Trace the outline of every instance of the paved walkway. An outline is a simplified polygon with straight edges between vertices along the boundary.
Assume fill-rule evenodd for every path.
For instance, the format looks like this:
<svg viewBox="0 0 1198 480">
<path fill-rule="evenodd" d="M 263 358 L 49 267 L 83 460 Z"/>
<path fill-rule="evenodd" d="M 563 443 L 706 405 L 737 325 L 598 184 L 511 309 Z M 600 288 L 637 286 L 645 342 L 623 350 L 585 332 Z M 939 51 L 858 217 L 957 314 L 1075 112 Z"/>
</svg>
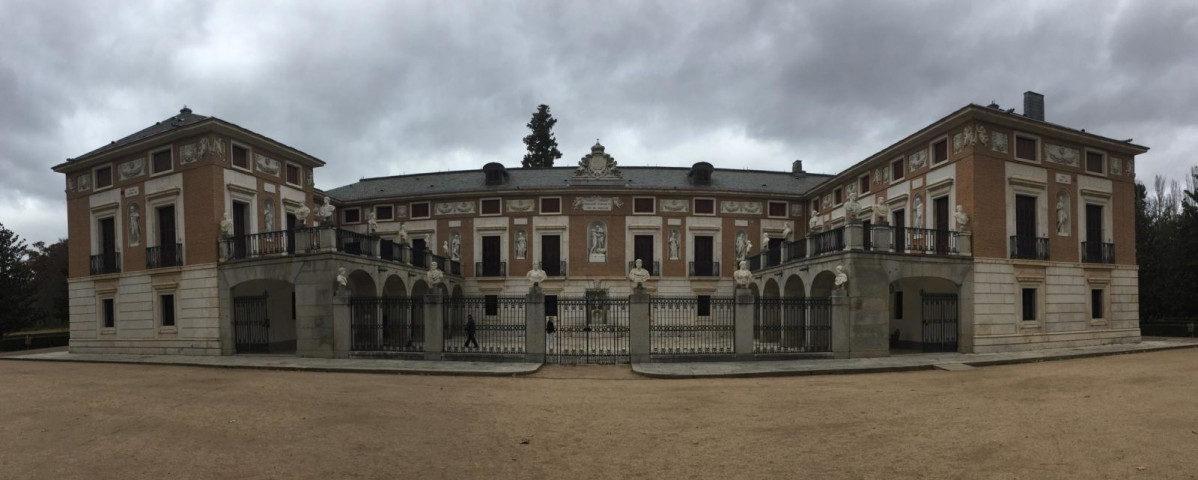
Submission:
<svg viewBox="0 0 1198 480">
<path fill-rule="evenodd" d="M 936 369 L 960 370 L 983 366 L 1033 362 L 1198 347 L 1198 338 L 1183 338 L 1146 337 L 1140 344 L 1114 345 L 1022 352 L 983 354 L 939 353 L 900 355 L 880 358 L 858 359 L 823 359 L 728 362 L 648 363 L 631 365 L 636 374 L 656 378 L 753 377 L 887 372 Z M 8 351 L 0 360 L 65 361 L 101 363 L 117 363 L 333 372 L 438 375 L 501 376 L 525 375 L 535 373 L 542 364 L 525 362 L 489 362 L 310 358 L 268 355 L 204 356 L 93 354 L 73 354 L 61 350 L 23 354 Z"/>
</svg>

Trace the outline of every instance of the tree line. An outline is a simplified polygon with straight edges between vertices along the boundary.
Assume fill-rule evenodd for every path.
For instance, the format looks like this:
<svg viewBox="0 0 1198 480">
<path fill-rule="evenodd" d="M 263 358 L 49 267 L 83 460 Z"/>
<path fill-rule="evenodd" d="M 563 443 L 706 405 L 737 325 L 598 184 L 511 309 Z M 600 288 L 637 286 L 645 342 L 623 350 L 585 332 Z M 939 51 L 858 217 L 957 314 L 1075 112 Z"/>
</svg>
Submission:
<svg viewBox="0 0 1198 480">
<path fill-rule="evenodd" d="M 1135 189 L 1136 199 L 1136 248 L 1138 265 L 1140 318 L 1143 323 L 1193 321 L 1198 320 L 1198 188 L 1198 167 L 1194 167 L 1184 186 L 1159 176 L 1155 178 L 1151 195 L 1145 185 L 1137 182 Z"/>
<path fill-rule="evenodd" d="M 67 280 L 68 257 L 66 238 L 49 245 L 39 241 L 29 246 L 14 232 L 0 224 L 0 337 L 7 333 L 23 330 L 64 327 L 69 323 Z"/>
</svg>

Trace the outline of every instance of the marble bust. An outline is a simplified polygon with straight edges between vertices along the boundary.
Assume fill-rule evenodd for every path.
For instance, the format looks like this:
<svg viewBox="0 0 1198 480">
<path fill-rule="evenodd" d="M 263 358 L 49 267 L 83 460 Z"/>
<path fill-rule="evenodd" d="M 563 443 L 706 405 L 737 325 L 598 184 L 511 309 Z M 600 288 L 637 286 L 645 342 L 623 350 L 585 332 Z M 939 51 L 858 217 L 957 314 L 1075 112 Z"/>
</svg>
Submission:
<svg viewBox="0 0 1198 480">
<path fill-rule="evenodd" d="M 339 267 L 336 279 L 337 284 L 341 287 L 346 287 L 348 280 L 346 269 L 345 267 Z"/>
<path fill-rule="evenodd" d="M 234 234 L 234 223 L 230 213 L 226 212 L 220 223 L 221 234 L 225 237 L 232 237 Z"/>
<path fill-rule="evenodd" d="M 438 268 L 438 263 L 434 261 L 430 263 L 429 269 L 426 273 L 426 281 L 431 285 L 435 285 L 439 284 L 443 281 L 444 277 L 444 273 Z"/>
<path fill-rule="evenodd" d="M 968 225 L 970 220 L 967 214 L 965 214 L 961 205 L 956 205 L 954 217 L 957 224 L 958 230 L 965 232 L 969 231 L 969 227 Z"/>
<path fill-rule="evenodd" d="M 546 280 L 547 276 L 546 272 L 541 267 L 541 262 L 537 261 L 533 263 L 533 268 L 527 272 L 526 277 L 533 285 L 538 285 L 542 283 Z"/>
<path fill-rule="evenodd" d="M 335 210 L 335 206 L 332 205 L 330 197 L 326 196 L 323 204 L 316 209 L 317 216 L 321 217 L 321 225 L 324 226 L 331 223 Z"/>
<path fill-rule="evenodd" d="M 733 277 L 737 285 L 743 287 L 747 287 L 752 281 L 752 274 L 748 267 L 748 262 L 743 260 L 739 262 L 738 269 L 733 273 Z"/>
<path fill-rule="evenodd" d="M 886 204 L 884 199 L 878 197 L 874 208 L 874 212 L 877 217 L 879 217 L 882 223 L 887 223 L 889 220 L 890 209 Z"/>
<path fill-rule="evenodd" d="M 298 221 L 298 225 L 307 226 L 308 222 L 308 218 L 311 214 L 311 210 L 306 204 L 302 204 L 300 208 L 295 211 L 296 216 Z"/>
<path fill-rule="evenodd" d="M 628 273 L 628 279 L 632 282 L 634 287 L 642 287 L 645 282 L 649 279 L 650 275 L 648 271 L 643 268 L 643 263 L 641 259 L 636 259 L 634 268 Z"/>
<path fill-rule="evenodd" d="M 848 281 L 848 276 L 844 271 L 843 266 L 839 265 L 836 268 L 836 274 L 834 282 L 835 285 L 838 289 L 843 291 Z"/>
</svg>

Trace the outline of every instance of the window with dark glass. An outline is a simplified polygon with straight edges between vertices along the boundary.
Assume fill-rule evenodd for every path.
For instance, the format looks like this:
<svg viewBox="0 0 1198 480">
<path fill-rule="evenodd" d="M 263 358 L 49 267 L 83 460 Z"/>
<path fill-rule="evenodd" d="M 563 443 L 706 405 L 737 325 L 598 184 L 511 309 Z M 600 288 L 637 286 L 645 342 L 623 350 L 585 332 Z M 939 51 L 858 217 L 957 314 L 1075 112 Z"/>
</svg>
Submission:
<svg viewBox="0 0 1198 480">
<path fill-rule="evenodd" d="M 934 163 L 937 163 L 945 161 L 948 159 L 948 146 L 947 139 L 939 141 L 933 144 L 933 159 Z"/>
<path fill-rule="evenodd" d="M 859 178 L 859 189 L 860 193 L 864 194 L 869 192 L 871 187 L 870 177 L 867 173 Z"/>
<path fill-rule="evenodd" d="M 545 315 L 553 317 L 558 316 L 558 295 L 545 295 Z"/>
<path fill-rule="evenodd" d="M 392 220 L 394 217 L 394 210 L 393 206 L 389 205 L 375 207 L 376 220 Z"/>
<path fill-rule="evenodd" d="M 893 293 L 894 297 L 894 318 L 897 320 L 903 320 L 903 311 L 904 307 L 903 302 L 903 291 L 897 291 Z"/>
<path fill-rule="evenodd" d="M 167 149 L 152 154 L 151 163 L 152 173 L 159 173 L 172 170 L 171 150 Z"/>
<path fill-rule="evenodd" d="M 97 189 L 111 186 L 113 184 L 112 177 L 112 170 L 110 166 L 106 166 L 95 170 L 95 186 Z"/>
<path fill-rule="evenodd" d="M 834 205 L 840 205 L 843 201 L 843 193 L 842 189 L 838 188 L 833 191 Z"/>
<path fill-rule="evenodd" d="M 903 178 L 905 173 L 904 163 L 903 159 L 899 159 L 894 161 L 891 165 L 891 176 L 894 181 L 898 180 Z"/>
<path fill-rule="evenodd" d="M 639 213 L 650 214 L 655 213 L 655 198 L 634 198 L 633 204 L 634 208 L 634 213 Z"/>
<path fill-rule="evenodd" d="M 1036 288 L 1022 288 L 1022 320 L 1027 321 L 1034 321 L 1037 319 L 1036 314 Z"/>
<path fill-rule="evenodd" d="M 175 326 L 175 313 L 174 298 L 173 294 L 164 294 L 160 296 L 161 322 L 162 327 Z"/>
<path fill-rule="evenodd" d="M 1015 143 L 1015 154 L 1016 158 L 1033 161 L 1037 160 L 1037 140 L 1033 138 L 1020 136 L 1016 136 Z"/>
<path fill-rule="evenodd" d="M 715 214 L 715 203 L 714 199 L 694 199 L 694 209 L 696 214 Z"/>
<path fill-rule="evenodd" d="M 114 298 L 102 299 L 103 321 L 104 328 L 115 328 L 115 317 Z"/>
<path fill-rule="evenodd" d="M 540 198 L 540 212 L 544 214 L 554 213 L 552 214 L 561 213 L 561 202 L 560 198 L 555 197 L 551 198 Z"/>
<path fill-rule="evenodd" d="M 249 164 L 248 149 L 237 145 L 232 145 L 232 164 L 237 167 L 246 169 L 250 168 Z"/>
<path fill-rule="evenodd" d="M 711 316 L 711 297 L 706 295 L 701 295 L 697 297 L 697 316 Z"/>
<path fill-rule="evenodd" d="M 411 206 L 411 217 L 415 219 L 422 218 L 428 218 L 430 215 L 430 207 L 429 203 L 425 202 L 419 203 L 413 203 Z"/>
<path fill-rule="evenodd" d="M 1103 305 L 1103 289 L 1091 289 L 1091 301 L 1092 319 L 1100 319 L 1104 318 Z"/>
<path fill-rule="evenodd" d="M 497 215 L 501 213 L 501 199 L 485 199 L 481 201 L 481 214 L 488 215 Z"/>
<path fill-rule="evenodd" d="M 361 221 L 361 214 L 360 210 L 355 208 L 356 209 L 346 209 L 344 212 L 344 217 L 343 219 L 345 223 L 357 223 Z"/>
<path fill-rule="evenodd" d="M 485 310 L 484 314 L 488 316 L 494 316 L 498 314 L 498 295 L 485 295 L 484 300 L 484 306 Z"/>
<path fill-rule="evenodd" d="M 301 170 L 299 166 L 288 164 L 286 167 L 286 179 L 287 183 L 298 185 L 301 183 Z"/>
<path fill-rule="evenodd" d="M 787 213 L 787 202 L 778 202 L 772 201 L 768 203 L 768 216 L 773 217 L 785 217 Z"/>
<path fill-rule="evenodd" d="M 1087 152 L 1086 159 L 1086 171 L 1094 173 L 1104 173 L 1104 155 L 1101 153 L 1091 152 Z"/>
<path fill-rule="evenodd" d="M 816 197 L 812 199 L 811 204 L 813 210 L 815 211 L 819 211 L 820 209 L 820 200 L 819 196 L 816 196 Z"/>
</svg>

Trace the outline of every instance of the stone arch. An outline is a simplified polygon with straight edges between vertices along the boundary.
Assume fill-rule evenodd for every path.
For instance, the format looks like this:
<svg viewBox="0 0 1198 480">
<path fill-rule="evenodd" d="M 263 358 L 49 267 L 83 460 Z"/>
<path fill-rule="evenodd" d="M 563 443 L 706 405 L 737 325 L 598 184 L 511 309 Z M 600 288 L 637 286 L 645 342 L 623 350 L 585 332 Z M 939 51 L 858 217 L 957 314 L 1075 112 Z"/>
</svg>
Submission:
<svg viewBox="0 0 1198 480">
<path fill-rule="evenodd" d="M 776 280 L 770 277 L 765 283 L 762 294 L 762 298 L 780 298 L 780 289 L 778 284 Z"/>
<path fill-rule="evenodd" d="M 245 345 L 246 350 L 236 353 L 294 353 L 296 348 L 296 329 L 295 288 L 290 281 L 271 278 L 258 278 L 243 281 L 231 287 L 229 292 L 232 299 L 232 329 L 234 345 Z M 245 299 L 252 303 L 256 302 L 249 298 L 256 298 L 262 307 L 245 306 L 238 308 L 239 299 Z M 252 321 L 261 327 L 238 326 L 251 324 Z"/>
<path fill-rule="evenodd" d="M 456 298 L 454 299 L 462 298 L 464 295 L 462 287 L 459 285 L 455 285 L 452 289 L 451 298 Z"/>
<path fill-rule="evenodd" d="M 829 298 L 835 288 L 835 273 L 829 270 L 825 270 L 816 275 L 812 281 L 811 288 L 811 297 L 822 298 Z"/>
<path fill-rule="evenodd" d="M 900 278 L 891 282 L 889 286 L 889 297 L 888 301 L 890 344 L 892 350 L 921 352 L 924 341 L 923 312 L 923 294 L 943 294 L 960 295 L 960 285 L 949 279 L 938 277 L 913 276 Z M 960 323 L 959 303 L 958 299 L 957 339 L 959 344 Z"/>
<path fill-rule="evenodd" d="M 422 299 L 424 296 L 430 292 L 429 286 L 425 280 L 419 279 L 414 282 L 412 287 L 411 296 L 414 298 L 418 298 Z"/>
<path fill-rule="evenodd" d="M 792 274 L 787 278 L 782 292 L 784 297 L 792 298 L 799 297 L 806 297 L 805 285 L 801 277 L 796 274 Z"/>
<path fill-rule="evenodd" d="M 376 297 L 377 293 L 374 280 L 368 272 L 359 269 L 351 272 L 348 276 L 347 288 L 349 288 L 352 297 Z"/>
<path fill-rule="evenodd" d="M 760 297 L 760 288 L 756 282 L 749 284 L 749 290 L 752 295 L 755 299 Z"/>
<path fill-rule="evenodd" d="M 387 297 L 407 297 L 407 288 L 402 278 L 398 275 L 389 275 L 385 281 L 382 290 L 382 296 Z"/>
</svg>

